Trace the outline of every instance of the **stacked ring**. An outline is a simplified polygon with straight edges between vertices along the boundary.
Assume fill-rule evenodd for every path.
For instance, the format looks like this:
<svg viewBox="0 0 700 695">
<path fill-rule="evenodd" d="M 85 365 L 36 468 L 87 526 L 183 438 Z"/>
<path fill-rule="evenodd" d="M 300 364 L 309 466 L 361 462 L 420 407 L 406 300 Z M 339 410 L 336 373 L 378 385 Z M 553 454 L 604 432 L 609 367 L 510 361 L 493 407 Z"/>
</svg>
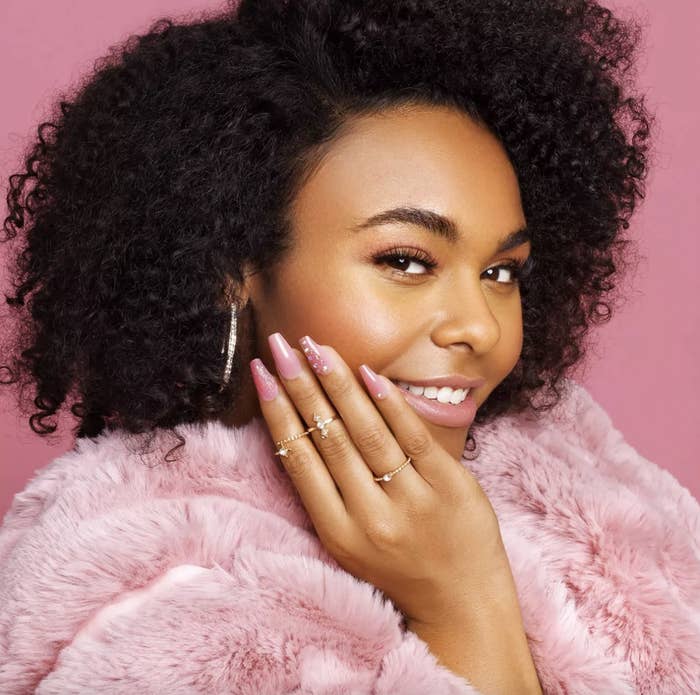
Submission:
<svg viewBox="0 0 700 695">
<path fill-rule="evenodd" d="M 274 454 L 283 457 L 288 456 L 289 450 L 287 447 L 284 447 L 284 444 L 293 441 L 309 434 L 314 428 L 312 427 L 301 433 L 296 434 L 291 437 L 276 442 L 277 450 Z"/>
<path fill-rule="evenodd" d="M 315 430 L 319 430 L 323 439 L 327 438 L 328 432 L 327 427 L 337 417 L 333 415 L 326 419 L 321 416 L 314 413 L 313 418 L 315 425 L 300 433 L 276 442 L 277 450 L 274 454 L 283 457 L 288 456 L 289 448 L 283 445 L 308 435 Z M 390 481 L 396 473 L 400 471 L 412 461 L 411 457 L 407 456 L 406 460 L 398 467 L 380 476 L 373 476 L 374 481 L 378 482 L 385 481 Z"/>
<path fill-rule="evenodd" d="M 290 437 L 276 442 L 277 450 L 274 454 L 282 457 L 287 456 L 289 452 L 289 449 L 283 445 L 290 442 L 308 435 L 313 431 L 318 429 L 321 433 L 321 438 L 325 439 L 328 435 L 327 426 L 337 417 L 333 415 L 326 419 L 321 416 L 314 413 L 313 419 L 316 424 L 303 432 L 294 435 Z"/>
</svg>

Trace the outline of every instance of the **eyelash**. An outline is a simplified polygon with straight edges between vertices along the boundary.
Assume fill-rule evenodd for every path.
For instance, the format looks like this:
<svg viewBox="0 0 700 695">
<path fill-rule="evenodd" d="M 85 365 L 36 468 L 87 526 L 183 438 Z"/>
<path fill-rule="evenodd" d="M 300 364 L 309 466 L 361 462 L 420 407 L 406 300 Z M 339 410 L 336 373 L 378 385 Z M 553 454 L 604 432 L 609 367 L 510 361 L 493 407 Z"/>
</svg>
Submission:
<svg viewBox="0 0 700 695">
<path fill-rule="evenodd" d="M 400 261 L 417 262 L 425 266 L 428 270 L 432 270 L 437 267 L 437 263 L 432 257 L 422 250 L 402 247 L 396 247 L 373 257 L 373 259 L 376 263 L 389 265 L 390 261 Z M 531 265 L 531 256 L 524 260 L 512 258 L 496 266 L 492 266 L 489 270 L 502 268 L 506 268 L 511 271 L 514 279 L 510 282 L 504 283 L 497 283 L 506 285 L 519 283 L 527 273 Z M 424 273 L 409 273 L 394 267 L 394 271 L 404 277 L 421 277 Z"/>
</svg>

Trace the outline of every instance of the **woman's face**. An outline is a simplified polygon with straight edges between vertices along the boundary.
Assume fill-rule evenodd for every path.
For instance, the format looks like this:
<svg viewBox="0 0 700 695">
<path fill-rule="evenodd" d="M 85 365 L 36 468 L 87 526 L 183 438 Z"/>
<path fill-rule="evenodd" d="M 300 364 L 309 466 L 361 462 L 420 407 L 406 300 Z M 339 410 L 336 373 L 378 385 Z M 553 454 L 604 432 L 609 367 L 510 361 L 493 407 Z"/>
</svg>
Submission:
<svg viewBox="0 0 700 695">
<path fill-rule="evenodd" d="M 266 336 L 279 330 L 294 348 L 305 334 L 336 349 L 361 381 L 358 369 L 362 362 L 394 381 L 417 382 L 447 374 L 486 379 L 484 385 L 471 391 L 478 408 L 517 363 L 522 345 L 522 317 L 520 292 L 513 272 L 502 265 L 512 259 L 526 260 L 531 243 L 521 234 L 511 249 L 499 251 L 499 242 L 526 226 L 516 175 L 504 150 L 494 136 L 458 111 L 440 107 L 416 107 L 391 110 L 357 120 L 333 145 L 297 197 L 292 214 L 295 235 L 293 249 L 272 271 L 269 287 L 255 274 L 246 280 L 258 342 L 257 353 L 272 371 L 273 363 Z M 404 220 L 368 224 L 366 220 L 396 208 L 413 208 L 451 219 L 451 230 Z M 469 427 L 451 427 L 425 421 L 437 441 L 458 460 L 463 450 Z M 243 389 L 256 403 L 247 403 L 251 413 L 259 414 L 254 390 Z"/>
</svg>

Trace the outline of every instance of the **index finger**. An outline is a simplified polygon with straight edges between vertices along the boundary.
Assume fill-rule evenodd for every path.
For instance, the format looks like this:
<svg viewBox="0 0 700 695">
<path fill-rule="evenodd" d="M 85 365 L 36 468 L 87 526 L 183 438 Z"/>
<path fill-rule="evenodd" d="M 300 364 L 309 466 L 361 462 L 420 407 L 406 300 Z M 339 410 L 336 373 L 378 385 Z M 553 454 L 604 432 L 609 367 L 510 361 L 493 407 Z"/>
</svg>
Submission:
<svg viewBox="0 0 700 695">
<path fill-rule="evenodd" d="M 286 456 L 280 456 L 282 463 L 298 492 L 319 536 L 323 539 L 324 529 L 332 529 L 341 538 L 350 532 L 350 516 L 334 480 L 309 437 L 303 436 L 285 445 L 289 452 Z M 278 442 L 303 432 L 307 429 L 286 392 L 260 359 L 255 357 L 249 364 L 259 398 L 261 411 L 276 447 Z"/>
</svg>

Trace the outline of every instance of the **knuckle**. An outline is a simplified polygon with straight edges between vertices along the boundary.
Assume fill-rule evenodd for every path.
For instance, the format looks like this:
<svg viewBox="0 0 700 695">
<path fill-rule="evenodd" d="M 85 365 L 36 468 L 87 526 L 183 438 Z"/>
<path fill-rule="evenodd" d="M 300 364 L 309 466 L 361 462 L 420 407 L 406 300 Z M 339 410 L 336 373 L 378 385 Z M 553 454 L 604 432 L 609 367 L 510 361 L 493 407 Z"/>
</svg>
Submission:
<svg viewBox="0 0 700 695">
<path fill-rule="evenodd" d="M 365 534 L 370 543 L 378 549 L 386 549 L 395 547 L 399 541 L 399 533 L 394 523 L 383 517 L 375 517 L 365 522 Z"/>
<path fill-rule="evenodd" d="M 343 432 L 337 432 L 324 439 L 319 439 L 320 447 L 323 451 L 323 456 L 333 460 L 342 460 L 346 459 L 351 455 L 352 449 L 352 445 Z"/>
<path fill-rule="evenodd" d="M 282 460 L 285 469 L 290 476 L 297 481 L 302 479 L 308 474 L 309 468 L 309 459 L 300 452 L 296 452 L 293 448 Z"/>
<path fill-rule="evenodd" d="M 319 532 L 319 538 L 326 549 L 341 565 L 346 568 L 357 560 L 358 555 L 363 555 L 355 551 L 351 532 L 342 533 L 335 529 L 333 533 L 329 535 Z"/>
<path fill-rule="evenodd" d="M 330 382 L 329 381 L 328 387 L 332 392 L 335 397 L 343 398 L 350 396 L 355 386 L 346 374 L 340 374 Z"/>
<path fill-rule="evenodd" d="M 404 441 L 405 450 L 408 455 L 414 458 L 423 458 L 428 456 L 432 450 L 433 444 L 432 439 L 429 433 L 422 431 L 415 431 L 408 434 Z"/>
<path fill-rule="evenodd" d="M 319 398 L 316 390 L 307 385 L 299 387 L 294 394 L 293 399 L 297 406 L 301 406 L 300 410 L 304 411 L 313 409 L 313 407 L 318 405 Z"/>
<path fill-rule="evenodd" d="M 385 434 L 378 427 L 370 427 L 363 430 L 356 435 L 356 440 L 360 449 L 370 454 L 376 454 L 382 452 L 386 447 L 387 442 Z"/>
</svg>

